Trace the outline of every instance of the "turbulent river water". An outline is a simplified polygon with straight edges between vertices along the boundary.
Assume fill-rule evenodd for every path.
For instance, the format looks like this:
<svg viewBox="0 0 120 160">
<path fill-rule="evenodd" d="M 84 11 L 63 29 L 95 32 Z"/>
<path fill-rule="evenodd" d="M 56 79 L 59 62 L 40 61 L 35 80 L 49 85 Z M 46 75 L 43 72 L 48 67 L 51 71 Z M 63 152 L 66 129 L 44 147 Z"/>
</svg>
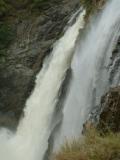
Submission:
<svg viewBox="0 0 120 160">
<path fill-rule="evenodd" d="M 53 146 L 54 150 L 58 149 L 63 142 L 67 139 L 71 139 L 73 137 L 79 136 L 82 130 L 83 123 L 85 122 L 94 106 L 97 106 L 100 100 L 100 97 L 109 86 L 109 72 L 107 69 L 114 45 L 115 41 L 117 40 L 120 27 L 120 0 L 109 0 L 101 13 L 93 20 L 91 24 L 81 38 L 77 39 L 80 35 L 80 33 L 84 27 L 84 20 L 85 10 L 80 10 L 76 15 L 76 20 L 73 25 L 69 26 L 66 31 L 63 37 L 54 44 L 52 54 L 45 61 L 42 69 L 36 78 L 36 84 L 34 89 L 31 95 L 27 101 L 24 111 L 25 116 L 20 122 L 17 129 L 15 133 L 3 128 L 0 131 L 0 160 L 42 160 L 48 148 L 48 141 L 55 127 L 56 123 L 53 116 L 55 112 L 56 106 L 59 100 L 59 92 L 66 75 L 66 71 L 71 67 L 72 73 L 72 78 L 69 90 L 63 108 L 63 117 L 59 131 L 55 133 L 54 140 L 54 144 Z"/>
</svg>

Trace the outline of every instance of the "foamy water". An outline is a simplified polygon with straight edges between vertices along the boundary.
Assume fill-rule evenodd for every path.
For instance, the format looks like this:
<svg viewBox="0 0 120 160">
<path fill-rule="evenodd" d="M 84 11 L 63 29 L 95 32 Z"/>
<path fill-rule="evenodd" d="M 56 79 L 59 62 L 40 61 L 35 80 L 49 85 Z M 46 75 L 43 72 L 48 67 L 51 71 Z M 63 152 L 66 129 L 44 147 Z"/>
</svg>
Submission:
<svg viewBox="0 0 120 160">
<path fill-rule="evenodd" d="M 55 44 L 52 52 L 51 59 L 49 63 L 46 60 L 42 70 L 40 72 L 37 77 L 36 82 L 35 88 L 26 103 L 26 108 L 25 106 L 24 112 L 25 116 L 24 117 L 21 121 L 18 127 L 17 132 L 13 135 L 7 136 L 12 133 L 9 133 L 5 130 L 0 132 L 0 159 L 3 160 L 42 160 L 46 151 L 48 147 L 48 140 L 52 129 L 51 124 L 56 104 L 58 100 L 58 93 L 65 76 L 66 72 L 70 65 L 76 40 L 78 36 L 79 32 L 79 30 L 83 28 L 84 26 L 84 19 L 85 11 L 82 11 L 74 24 L 68 28 L 63 37 Z"/>
<path fill-rule="evenodd" d="M 61 126 L 58 133 L 55 138 L 54 150 L 57 150 L 66 140 L 70 140 L 74 137 L 79 137 L 82 131 L 84 122 L 86 121 L 93 107 L 97 106 L 100 102 L 100 99 L 109 86 L 108 81 L 109 77 L 109 73 L 107 69 L 107 66 L 110 60 L 110 56 L 111 56 L 115 39 L 117 39 L 119 35 L 118 32 L 120 28 L 120 0 L 109 0 L 102 12 L 102 13 L 98 15 L 97 19 L 94 20 L 88 29 L 86 34 L 80 42 L 78 42 L 76 52 L 75 50 L 75 55 L 73 59 L 71 67 L 72 69 L 72 81 L 70 86 L 70 90 L 67 96 L 64 107 L 63 112 L 63 118 Z"/>
</svg>

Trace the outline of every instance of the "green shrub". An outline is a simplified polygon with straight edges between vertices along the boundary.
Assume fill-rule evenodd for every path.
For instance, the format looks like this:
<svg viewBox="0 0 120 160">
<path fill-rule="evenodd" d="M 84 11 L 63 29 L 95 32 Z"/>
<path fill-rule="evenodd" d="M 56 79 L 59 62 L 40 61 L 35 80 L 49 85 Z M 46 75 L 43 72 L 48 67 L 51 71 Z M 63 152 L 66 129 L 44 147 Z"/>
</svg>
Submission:
<svg viewBox="0 0 120 160">
<path fill-rule="evenodd" d="M 2 16 L 7 13 L 8 9 L 8 6 L 4 0 L 0 0 L 0 16 Z"/>
<path fill-rule="evenodd" d="M 80 0 L 81 4 L 85 7 L 83 8 L 86 8 L 87 12 L 87 15 L 89 15 L 93 12 L 101 8 L 104 4 L 106 0 Z"/>
<path fill-rule="evenodd" d="M 1 56 L 5 55 L 6 51 L 7 48 L 10 43 L 13 39 L 14 35 L 13 37 L 13 33 L 12 30 L 10 26 L 4 23 L 1 23 L 0 26 L 0 56 Z"/>
<path fill-rule="evenodd" d="M 45 3 L 51 1 L 49 0 L 35 0 L 31 1 L 33 2 L 33 7 L 38 8 L 42 7 L 42 6 L 47 4 Z"/>
<path fill-rule="evenodd" d="M 2 49 L 8 46 L 8 45 L 12 39 L 13 37 L 13 35 L 11 27 L 9 25 L 2 23 L 0 25 L 0 49 Z"/>
</svg>

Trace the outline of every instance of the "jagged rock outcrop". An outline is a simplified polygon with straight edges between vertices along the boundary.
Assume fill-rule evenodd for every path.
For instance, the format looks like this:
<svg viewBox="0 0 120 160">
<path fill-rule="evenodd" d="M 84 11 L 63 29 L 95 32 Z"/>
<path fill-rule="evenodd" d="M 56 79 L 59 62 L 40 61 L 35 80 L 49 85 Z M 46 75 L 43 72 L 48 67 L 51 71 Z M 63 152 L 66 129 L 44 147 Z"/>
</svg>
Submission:
<svg viewBox="0 0 120 160">
<path fill-rule="evenodd" d="M 104 95 L 106 96 L 103 96 L 101 102 L 101 106 L 103 109 L 103 110 L 100 116 L 100 119 L 98 127 L 104 131 L 108 131 L 110 130 L 114 132 L 119 132 L 120 130 L 120 86 L 113 88 L 111 88 L 109 92 Z"/>
<path fill-rule="evenodd" d="M 20 7 L 13 1 L 12 2 L 16 8 L 17 12 L 12 12 L 6 19 L 12 27 L 15 34 L 14 40 L 10 46 L 7 50 L 7 53 L 4 61 L 0 61 L 0 115 L 1 113 L 0 121 L 0 125 L 13 126 L 17 123 L 22 113 L 22 111 L 25 105 L 26 100 L 30 94 L 34 86 L 35 78 L 36 75 L 40 69 L 42 65 L 44 57 L 49 54 L 52 48 L 53 43 L 60 37 L 67 22 L 69 18 L 72 14 L 79 6 L 79 0 L 63 0 L 59 1 L 54 0 L 52 1 L 47 1 L 45 6 L 36 12 L 33 13 L 29 10 L 25 10 L 26 3 Z M 9 120 L 9 125 L 8 123 Z"/>
<path fill-rule="evenodd" d="M 111 87 L 109 91 L 102 97 L 100 107 L 102 110 L 101 115 L 100 113 L 100 118 L 98 126 L 98 128 L 103 129 L 101 130 L 106 131 L 110 130 L 114 132 L 119 132 L 120 130 L 120 85 L 119 87 L 120 81 L 120 38 L 119 36 L 115 49 L 113 51 L 111 59 L 110 67 L 109 65 L 110 75 L 109 82 Z"/>
<path fill-rule="evenodd" d="M 85 131 L 90 129 L 92 127 L 96 127 L 101 130 L 105 132 L 111 131 L 116 132 L 120 132 L 120 36 L 116 42 L 115 40 L 115 44 L 116 44 L 112 53 L 110 65 L 108 66 L 109 74 L 110 72 L 108 84 L 110 89 L 107 91 L 106 91 L 107 93 L 101 97 L 101 101 L 99 106 L 95 107 L 95 110 L 92 111 L 90 117 L 87 122 L 83 125 L 83 133 L 85 133 Z"/>
<path fill-rule="evenodd" d="M 101 112 L 99 117 L 99 121 L 97 123 L 94 121 L 93 120 L 95 117 L 92 117 L 93 119 L 89 119 L 83 126 L 83 134 L 87 133 L 85 132 L 87 131 L 94 127 L 98 129 L 102 132 L 104 133 L 109 132 L 120 132 L 120 86 L 116 86 L 118 87 L 111 88 L 101 99 L 101 105 L 100 103 Z M 98 112 L 97 114 L 99 114 Z"/>
<path fill-rule="evenodd" d="M 119 38 L 116 45 L 115 49 L 113 51 L 111 58 L 111 62 L 109 67 L 110 73 L 110 75 L 109 82 L 112 87 L 118 86 L 120 82 L 120 36 Z"/>
</svg>

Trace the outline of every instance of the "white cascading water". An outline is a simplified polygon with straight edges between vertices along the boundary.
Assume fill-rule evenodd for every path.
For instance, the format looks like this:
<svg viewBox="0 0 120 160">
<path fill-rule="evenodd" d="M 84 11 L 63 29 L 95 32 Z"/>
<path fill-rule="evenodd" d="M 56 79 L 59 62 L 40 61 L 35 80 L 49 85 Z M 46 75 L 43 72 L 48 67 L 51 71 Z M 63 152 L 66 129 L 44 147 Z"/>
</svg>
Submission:
<svg viewBox="0 0 120 160">
<path fill-rule="evenodd" d="M 75 52 L 75 55 L 72 62 L 73 77 L 69 93 L 67 97 L 63 112 L 64 115 L 60 132 L 55 141 L 55 147 L 57 148 L 59 144 L 65 141 L 65 137 L 70 138 L 73 136 L 78 136 L 81 132 L 83 124 L 92 108 L 93 93 L 95 92 L 96 96 L 96 103 L 107 86 L 107 79 L 109 76 L 106 70 L 100 67 L 105 64 L 110 56 L 113 46 L 113 41 L 116 39 L 119 28 L 120 14 L 120 0 L 109 0 L 102 14 L 98 16 L 98 20 L 92 24 L 92 27 L 87 34 L 83 41 L 81 40 L 81 44 L 75 42 L 79 34 L 79 29 L 82 29 L 84 26 L 84 19 L 85 11 L 81 12 L 76 21 L 72 26 L 68 28 L 63 37 L 55 44 L 49 63 L 46 60 L 43 68 L 37 77 L 36 84 L 35 88 L 29 99 L 27 100 L 25 110 L 24 109 L 25 117 L 21 121 L 15 134 L 13 134 L 9 131 L 5 129 L 1 129 L 0 134 L 0 160 L 43 160 L 44 155 L 48 147 L 48 140 L 50 136 L 52 131 L 55 126 L 51 124 L 53 118 L 54 112 L 58 98 L 58 94 L 62 83 L 66 74 L 66 70 L 69 68 L 73 54 L 75 43 L 78 47 Z M 101 90 L 99 91 L 93 90 L 97 87 Z"/>
<path fill-rule="evenodd" d="M 48 147 L 48 140 L 52 131 L 52 124 L 51 124 L 56 104 L 58 100 L 58 93 L 65 76 L 66 72 L 70 65 L 76 40 L 79 34 L 79 30 L 83 28 L 84 26 L 84 19 L 85 11 L 82 11 L 78 17 L 77 18 L 75 24 L 74 24 L 68 28 L 64 35 L 55 45 L 53 49 L 52 56 L 49 63 L 46 61 L 44 66 L 41 72 L 38 74 L 35 88 L 29 99 L 27 100 L 25 109 L 24 110 L 25 116 L 21 121 L 15 134 L 16 135 L 11 135 L 12 133 L 4 129 L 0 131 L 0 159 L 3 160 L 42 160 L 46 151 Z"/>
<path fill-rule="evenodd" d="M 109 0 L 105 7 L 103 11 L 91 25 L 87 31 L 87 33 L 84 38 L 84 39 L 77 43 L 77 48 L 75 52 L 71 67 L 72 69 L 72 81 L 70 87 L 70 89 L 65 102 L 63 112 L 63 119 L 58 133 L 55 134 L 54 141 L 54 151 L 58 150 L 61 145 L 67 140 L 80 136 L 83 128 L 83 125 L 87 119 L 92 109 L 92 107 L 96 106 L 100 103 L 100 99 L 109 86 L 108 80 L 109 78 L 109 74 L 107 68 L 110 61 L 110 57 L 112 53 L 113 48 L 115 44 L 115 40 L 118 38 L 119 34 L 118 34 L 120 27 L 120 0 Z"/>
</svg>

